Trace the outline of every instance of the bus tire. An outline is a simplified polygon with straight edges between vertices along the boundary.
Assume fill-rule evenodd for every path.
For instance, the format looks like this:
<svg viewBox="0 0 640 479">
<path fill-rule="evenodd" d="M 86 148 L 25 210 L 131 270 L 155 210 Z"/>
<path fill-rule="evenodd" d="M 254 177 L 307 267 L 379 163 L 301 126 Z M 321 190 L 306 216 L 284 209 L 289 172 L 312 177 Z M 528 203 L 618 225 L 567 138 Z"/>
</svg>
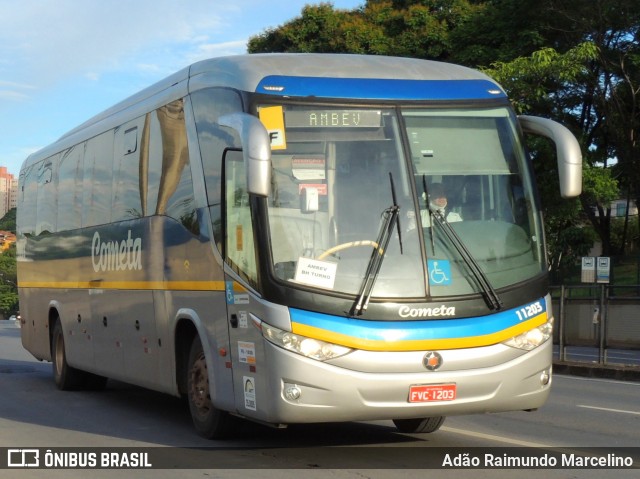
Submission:
<svg viewBox="0 0 640 479">
<path fill-rule="evenodd" d="M 84 373 L 80 370 L 68 365 L 66 355 L 64 336 L 63 331 L 59 317 L 54 320 L 54 325 L 51 340 L 51 349 L 53 373 L 55 383 L 59 390 L 70 390 L 79 388 L 82 384 L 84 379 Z"/>
<path fill-rule="evenodd" d="M 200 338 L 196 334 L 190 348 L 187 371 L 187 395 L 190 412 L 194 426 L 199 435 L 208 439 L 219 439 L 229 434 L 231 418 L 229 414 L 214 407 L 211 400 L 206 360 Z"/>
<path fill-rule="evenodd" d="M 399 432 L 406 433 L 431 433 L 437 431 L 442 425 L 446 417 L 442 416 L 438 416 L 434 417 L 421 418 L 409 419 L 394 419 L 393 422 Z"/>
</svg>

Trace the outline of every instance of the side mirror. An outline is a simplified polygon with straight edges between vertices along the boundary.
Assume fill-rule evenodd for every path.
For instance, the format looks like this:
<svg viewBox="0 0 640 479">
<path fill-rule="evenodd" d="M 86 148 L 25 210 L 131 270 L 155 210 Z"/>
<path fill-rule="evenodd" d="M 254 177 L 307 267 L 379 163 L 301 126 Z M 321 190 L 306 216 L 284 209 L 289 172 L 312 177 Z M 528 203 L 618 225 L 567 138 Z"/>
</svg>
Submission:
<svg viewBox="0 0 640 479">
<path fill-rule="evenodd" d="M 248 193 L 266 197 L 270 195 L 271 177 L 271 150 L 269 134 L 259 119 L 246 113 L 233 113 L 219 117 L 219 124 L 224 127 L 228 127 L 236 131 L 240 137 L 242 145 L 244 162 L 246 166 Z"/>
<path fill-rule="evenodd" d="M 524 132 L 542 136 L 550 139 L 555 143 L 556 147 L 559 176 L 561 197 L 568 198 L 579 196 L 582 190 L 582 156 L 579 144 L 574 135 L 564 126 L 552 120 L 538 117 L 521 115 L 518 118 Z"/>
</svg>

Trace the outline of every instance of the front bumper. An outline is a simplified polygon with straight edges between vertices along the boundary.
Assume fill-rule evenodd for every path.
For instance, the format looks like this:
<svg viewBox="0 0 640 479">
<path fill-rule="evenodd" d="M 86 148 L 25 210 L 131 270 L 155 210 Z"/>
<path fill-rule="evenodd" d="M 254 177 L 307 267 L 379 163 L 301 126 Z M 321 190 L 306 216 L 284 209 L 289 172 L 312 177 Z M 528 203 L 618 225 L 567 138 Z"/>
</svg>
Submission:
<svg viewBox="0 0 640 479">
<path fill-rule="evenodd" d="M 465 362 L 467 366 L 456 370 L 428 371 L 423 367 L 407 372 L 390 371 L 393 367 L 384 372 L 364 372 L 344 367 L 348 361 L 342 361 L 342 367 L 305 358 L 277 347 L 269 343 L 265 344 L 268 371 L 256 377 L 258 410 L 247 415 L 268 422 L 278 424 L 377 420 L 456 415 L 535 409 L 541 407 L 547 399 L 551 386 L 552 342 L 548 341 L 534 350 L 514 356 L 513 350 L 501 344 L 472 350 L 472 357 L 485 358 L 480 362 Z M 408 399 L 410 385 L 433 385 L 456 383 L 457 394 L 455 400 L 423 403 L 410 403 Z M 405 360 L 409 353 L 370 353 L 363 356 L 385 355 L 384 362 L 392 362 L 395 354 L 398 359 Z M 295 399 L 284 392 L 292 387 L 298 388 L 299 396 Z M 501 358 L 492 365 L 488 357 Z M 458 350 L 459 355 L 463 356 L 471 350 Z M 421 358 L 425 352 L 416 352 L 413 357 Z M 457 351 L 449 351 L 449 355 L 455 355 Z"/>
</svg>

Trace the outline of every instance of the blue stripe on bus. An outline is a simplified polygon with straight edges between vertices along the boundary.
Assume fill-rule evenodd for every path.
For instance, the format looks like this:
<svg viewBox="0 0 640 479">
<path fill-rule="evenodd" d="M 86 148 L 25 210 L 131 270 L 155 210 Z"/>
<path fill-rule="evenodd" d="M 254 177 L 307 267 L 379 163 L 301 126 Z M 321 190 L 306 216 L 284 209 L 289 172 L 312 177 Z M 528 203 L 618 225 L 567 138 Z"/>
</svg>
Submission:
<svg viewBox="0 0 640 479">
<path fill-rule="evenodd" d="M 312 327 L 343 335 L 371 341 L 388 341 L 391 336 L 396 340 L 407 341 L 450 339 L 458 339 L 490 335 L 517 325 L 546 312 L 546 302 L 543 298 L 521 307 L 481 317 L 400 321 L 361 320 L 290 308 L 291 322 Z M 539 307 L 536 309 L 526 309 Z"/>
<path fill-rule="evenodd" d="M 488 80 L 477 79 L 459 80 L 401 80 L 379 79 L 342 78 L 267 76 L 258 85 L 256 92 L 261 93 L 282 96 L 329 98 L 387 100 L 476 100 L 502 98 L 507 98 L 504 92 L 494 83 Z"/>
</svg>

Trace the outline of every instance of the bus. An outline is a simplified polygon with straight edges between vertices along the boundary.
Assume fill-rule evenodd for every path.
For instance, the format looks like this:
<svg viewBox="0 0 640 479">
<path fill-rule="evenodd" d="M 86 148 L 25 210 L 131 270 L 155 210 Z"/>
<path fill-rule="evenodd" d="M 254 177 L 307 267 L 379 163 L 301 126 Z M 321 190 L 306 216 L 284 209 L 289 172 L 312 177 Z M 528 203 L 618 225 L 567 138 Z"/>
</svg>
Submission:
<svg viewBox="0 0 640 479">
<path fill-rule="evenodd" d="M 566 128 L 549 119 L 515 115 L 503 89 L 486 75 L 461 66 L 409 58 L 323 54 L 269 54 L 232 56 L 197 62 L 101 113 L 26 159 L 19 174 L 18 263 L 22 345 L 39 360 L 51 361 L 58 389 L 104 388 L 108 378 L 186 398 L 196 431 L 205 438 L 223 438 L 238 417 L 279 427 L 297 423 L 392 420 L 400 432 L 434 432 L 449 415 L 538 409 L 546 401 L 552 381 L 552 317 L 540 206 L 522 135 L 528 133 L 550 138 L 557 149 L 560 192 L 568 198 L 581 191 L 581 153 L 576 139 Z M 451 222 L 431 200 L 442 188 L 459 221 Z"/>
</svg>

